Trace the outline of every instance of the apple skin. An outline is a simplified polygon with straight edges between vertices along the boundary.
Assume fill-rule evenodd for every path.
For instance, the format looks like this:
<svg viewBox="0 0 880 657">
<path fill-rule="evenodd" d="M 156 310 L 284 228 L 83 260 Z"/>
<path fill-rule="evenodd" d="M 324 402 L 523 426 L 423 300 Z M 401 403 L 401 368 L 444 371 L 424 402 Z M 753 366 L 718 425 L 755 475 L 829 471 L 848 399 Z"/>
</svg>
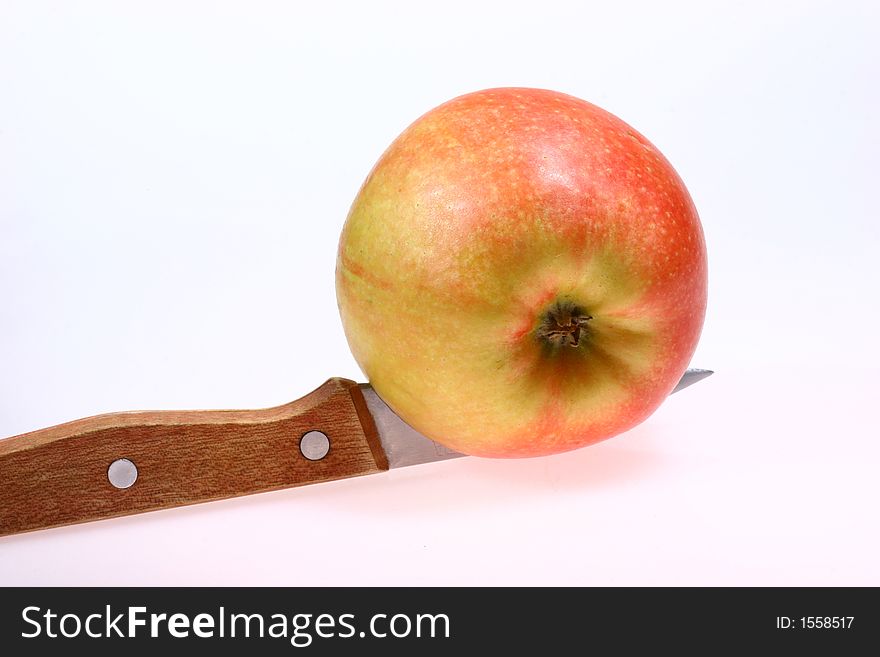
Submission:
<svg viewBox="0 0 880 657">
<path fill-rule="evenodd" d="M 379 396 L 412 427 L 434 440 L 460 452 L 486 457 L 524 457 L 552 454 L 585 446 L 628 430 L 646 419 L 670 393 L 690 361 L 702 328 L 707 298 L 707 265 L 705 243 L 697 211 L 681 179 L 659 151 L 625 122 L 588 102 L 558 92 L 524 88 L 498 88 L 460 96 L 428 112 L 406 129 L 380 158 L 355 198 L 341 235 L 336 268 L 337 297 L 344 329 L 354 356 Z"/>
</svg>

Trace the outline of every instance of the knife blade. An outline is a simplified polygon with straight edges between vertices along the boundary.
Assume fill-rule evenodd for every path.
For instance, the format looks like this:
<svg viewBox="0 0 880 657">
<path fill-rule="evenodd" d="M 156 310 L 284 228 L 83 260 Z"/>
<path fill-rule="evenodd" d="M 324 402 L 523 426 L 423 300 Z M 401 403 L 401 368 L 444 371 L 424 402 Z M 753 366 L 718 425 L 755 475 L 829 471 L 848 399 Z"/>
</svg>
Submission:
<svg viewBox="0 0 880 657">
<path fill-rule="evenodd" d="M 369 384 L 360 384 L 361 390 L 378 431 L 380 441 L 388 461 L 390 468 L 402 467 L 461 457 L 466 455 L 448 448 L 426 437 L 411 427 L 386 405 Z M 678 392 L 706 378 L 715 372 L 711 370 L 691 368 L 685 372 L 670 394 Z"/>
<path fill-rule="evenodd" d="M 465 456 L 424 437 L 398 417 L 368 385 L 334 377 L 305 397 L 281 406 L 259 410 L 183 411 L 136 411 L 95 416 L 0 440 L 0 536 L 198 503 L 385 471 L 394 468 Z M 680 390 L 713 373 L 707 370 L 688 370 L 672 392 Z"/>
</svg>

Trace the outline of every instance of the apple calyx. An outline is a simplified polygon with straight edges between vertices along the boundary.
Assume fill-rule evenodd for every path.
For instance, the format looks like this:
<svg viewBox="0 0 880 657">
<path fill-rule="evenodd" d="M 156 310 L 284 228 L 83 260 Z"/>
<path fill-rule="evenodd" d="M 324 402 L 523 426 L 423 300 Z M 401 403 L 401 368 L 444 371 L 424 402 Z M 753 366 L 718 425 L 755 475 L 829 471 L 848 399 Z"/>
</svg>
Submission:
<svg viewBox="0 0 880 657">
<path fill-rule="evenodd" d="M 579 306 L 568 300 L 558 300 L 542 314 L 536 333 L 537 339 L 543 344 L 552 348 L 567 346 L 575 348 L 579 346 L 583 337 L 590 332 L 586 324 L 594 318 L 587 313 Z"/>
</svg>

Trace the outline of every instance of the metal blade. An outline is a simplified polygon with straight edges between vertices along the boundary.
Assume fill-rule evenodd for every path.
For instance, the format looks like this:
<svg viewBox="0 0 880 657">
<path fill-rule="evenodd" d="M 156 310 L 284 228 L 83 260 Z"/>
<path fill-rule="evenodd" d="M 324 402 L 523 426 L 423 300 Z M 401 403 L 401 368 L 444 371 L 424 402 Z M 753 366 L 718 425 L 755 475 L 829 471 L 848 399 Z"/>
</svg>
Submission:
<svg viewBox="0 0 880 657">
<path fill-rule="evenodd" d="M 377 428 L 382 446 L 386 454 L 390 468 L 401 467 L 461 457 L 465 455 L 445 447 L 427 438 L 407 424 L 385 404 L 369 384 L 359 384 Z"/>
<path fill-rule="evenodd" d="M 359 384 L 366 402 L 375 422 L 390 468 L 395 468 L 462 457 L 466 455 L 450 449 L 425 437 L 406 423 L 383 401 L 369 384 Z M 684 374 L 672 392 L 677 392 L 713 374 L 712 370 L 689 369 Z"/>
<path fill-rule="evenodd" d="M 702 369 L 687 369 L 678 383 L 670 394 L 672 394 L 682 390 L 706 378 L 714 373 L 712 370 Z"/>
</svg>

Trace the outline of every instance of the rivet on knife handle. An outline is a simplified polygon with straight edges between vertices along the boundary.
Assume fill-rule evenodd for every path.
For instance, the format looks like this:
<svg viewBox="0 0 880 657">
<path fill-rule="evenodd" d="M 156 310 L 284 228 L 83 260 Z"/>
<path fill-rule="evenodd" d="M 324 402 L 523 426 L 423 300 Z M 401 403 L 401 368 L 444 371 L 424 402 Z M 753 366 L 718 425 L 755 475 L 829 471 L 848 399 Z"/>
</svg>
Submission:
<svg viewBox="0 0 880 657">
<path fill-rule="evenodd" d="M 9 534 L 196 503 L 387 470 L 389 466 L 362 394 L 356 382 L 334 378 L 300 400 L 274 408 L 249 411 L 180 411 L 116 413 L 80 420 L 0 441 L 0 536 Z"/>
</svg>

